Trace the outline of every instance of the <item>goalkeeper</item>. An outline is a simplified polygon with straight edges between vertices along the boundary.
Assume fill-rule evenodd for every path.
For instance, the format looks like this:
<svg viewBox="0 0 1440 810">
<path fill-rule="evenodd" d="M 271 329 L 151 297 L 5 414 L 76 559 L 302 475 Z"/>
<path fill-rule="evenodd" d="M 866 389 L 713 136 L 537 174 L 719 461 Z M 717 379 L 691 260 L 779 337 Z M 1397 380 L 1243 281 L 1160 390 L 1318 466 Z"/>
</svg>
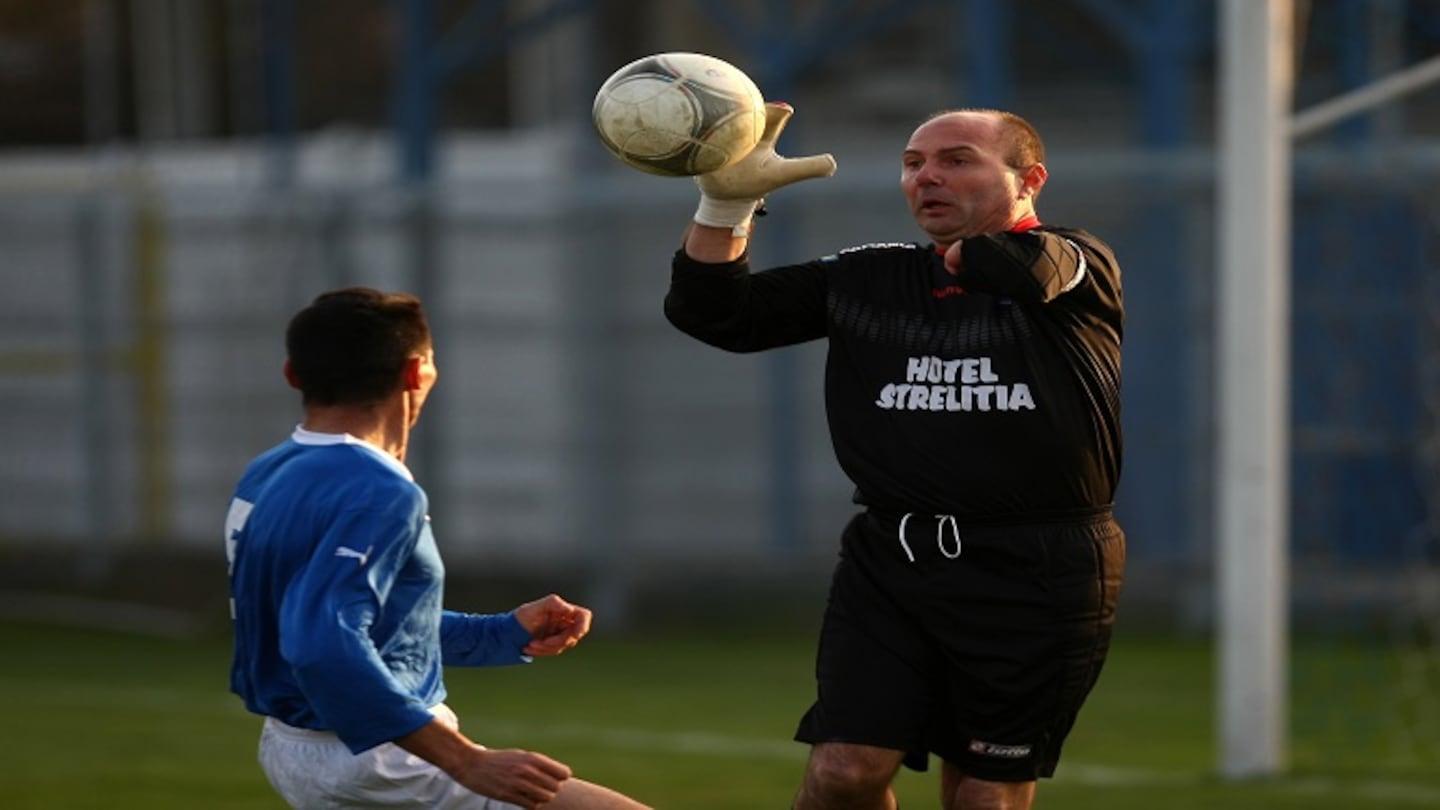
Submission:
<svg viewBox="0 0 1440 810">
<path fill-rule="evenodd" d="M 894 809 L 893 779 L 902 765 L 925 771 L 932 753 L 941 761 L 941 806 L 947 810 L 1030 808 L 1038 778 L 1053 776 L 1065 740 L 1106 659 L 1124 567 L 1124 536 L 1111 510 L 1121 468 L 1120 361 L 1123 313 L 1119 268 L 1111 249 L 1089 232 L 1041 224 L 1035 202 L 1047 179 L 1042 140 L 1025 120 L 1007 112 L 974 109 L 943 111 L 917 126 L 901 154 L 900 188 L 926 243 L 863 245 L 805 262 L 752 273 L 746 255 L 755 215 L 765 196 L 790 183 L 834 173 L 832 157 L 780 158 L 774 146 L 794 110 L 772 103 L 765 137 L 741 163 L 698 178 L 701 201 L 674 262 L 664 312 L 677 328 L 706 343 L 732 352 L 753 352 L 820 339 L 829 341 L 824 394 L 832 445 L 860 508 L 844 530 L 818 645 L 816 701 L 800 721 L 795 739 L 812 745 L 795 810 Z"/>
</svg>

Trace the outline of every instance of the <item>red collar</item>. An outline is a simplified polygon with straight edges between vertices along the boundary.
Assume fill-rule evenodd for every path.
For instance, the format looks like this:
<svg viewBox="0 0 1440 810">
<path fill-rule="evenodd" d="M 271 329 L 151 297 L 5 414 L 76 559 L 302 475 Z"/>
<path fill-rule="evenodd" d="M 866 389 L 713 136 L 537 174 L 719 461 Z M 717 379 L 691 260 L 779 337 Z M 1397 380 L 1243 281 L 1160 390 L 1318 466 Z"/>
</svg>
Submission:
<svg viewBox="0 0 1440 810">
<path fill-rule="evenodd" d="M 1022 233 L 1032 230 L 1041 226 L 1041 222 L 1036 215 L 1032 214 L 1023 218 L 1014 224 L 1008 231 L 1011 233 Z M 934 249 L 936 253 L 943 255 L 944 251 L 935 244 Z"/>
<path fill-rule="evenodd" d="M 1008 231 L 1015 233 L 1025 232 L 1040 227 L 1041 223 L 1036 215 L 1032 214 L 1022 219 L 1013 225 Z"/>
</svg>

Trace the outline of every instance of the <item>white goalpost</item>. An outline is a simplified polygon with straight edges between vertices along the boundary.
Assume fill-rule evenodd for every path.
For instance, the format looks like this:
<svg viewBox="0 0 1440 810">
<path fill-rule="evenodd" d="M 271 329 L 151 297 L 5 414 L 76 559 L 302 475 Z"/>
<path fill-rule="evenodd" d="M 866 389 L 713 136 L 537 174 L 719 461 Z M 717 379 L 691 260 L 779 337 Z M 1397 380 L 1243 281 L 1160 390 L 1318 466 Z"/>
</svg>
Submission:
<svg viewBox="0 0 1440 810">
<path fill-rule="evenodd" d="M 1221 12 L 1219 168 L 1217 341 L 1218 437 L 1216 484 L 1219 727 L 1220 771 L 1226 778 L 1272 774 L 1284 767 L 1285 753 L 1288 616 L 1288 439 L 1289 323 L 1290 143 L 1288 120 L 1293 89 L 1293 10 L 1291 0 L 1226 0 Z"/>
<path fill-rule="evenodd" d="M 1217 710 L 1220 776 L 1231 779 L 1275 775 L 1286 767 L 1288 754 L 1289 454 L 1291 163 L 1293 141 L 1440 80 L 1439 56 L 1292 115 L 1296 44 L 1295 0 L 1224 0 L 1220 29 L 1220 109 L 1217 229 L 1219 235 L 1216 356 L 1218 449 L 1214 490 L 1216 494 Z"/>
</svg>

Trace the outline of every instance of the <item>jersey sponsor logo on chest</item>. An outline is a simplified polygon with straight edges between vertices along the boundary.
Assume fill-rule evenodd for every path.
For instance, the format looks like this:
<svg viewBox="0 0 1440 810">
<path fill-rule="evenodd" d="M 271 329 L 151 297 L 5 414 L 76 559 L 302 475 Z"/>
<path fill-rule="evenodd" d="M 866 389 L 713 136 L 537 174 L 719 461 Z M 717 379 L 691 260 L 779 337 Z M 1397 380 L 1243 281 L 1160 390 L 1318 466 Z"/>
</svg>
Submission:
<svg viewBox="0 0 1440 810">
<path fill-rule="evenodd" d="M 962 412 L 1035 410 L 1036 406 L 1027 383 L 1005 383 L 993 369 L 991 357 L 948 359 L 933 356 L 909 357 L 906 364 L 905 381 L 885 384 L 874 404 L 883 409 Z"/>
</svg>

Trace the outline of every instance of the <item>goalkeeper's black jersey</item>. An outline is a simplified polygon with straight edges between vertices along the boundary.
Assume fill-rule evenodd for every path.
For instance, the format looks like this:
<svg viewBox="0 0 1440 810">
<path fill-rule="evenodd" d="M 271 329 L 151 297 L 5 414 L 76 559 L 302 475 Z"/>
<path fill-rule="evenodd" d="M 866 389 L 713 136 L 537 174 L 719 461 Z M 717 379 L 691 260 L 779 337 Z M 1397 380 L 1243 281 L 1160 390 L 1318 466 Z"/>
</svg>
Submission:
<svg viewBox="0 0 1440 810">
<path fill-rule="evenodd" d="M 674 326 L 704 342 L 734 352 L 750 352 L 822 338 L 829 340 L 825 393 L 830 432 L 839 464 L 855 485 L 857 501 L 878 510 L 953 515 L 973 520 L 1058 517 L 1110 505 L 1121 470 L 1120 365 L 1123 313 L 1119 268 L 1109 247 L 1085 231 L 1038 226 L 1031 230 L 965 240 L 960 273 L 949 274 L 933 246 L 912 244 L 863 245 L 810 262 L 751 273 L 745 259 L 728 264 L 701 264 L 678 252 L 664 309 Z"/>
</svg>

